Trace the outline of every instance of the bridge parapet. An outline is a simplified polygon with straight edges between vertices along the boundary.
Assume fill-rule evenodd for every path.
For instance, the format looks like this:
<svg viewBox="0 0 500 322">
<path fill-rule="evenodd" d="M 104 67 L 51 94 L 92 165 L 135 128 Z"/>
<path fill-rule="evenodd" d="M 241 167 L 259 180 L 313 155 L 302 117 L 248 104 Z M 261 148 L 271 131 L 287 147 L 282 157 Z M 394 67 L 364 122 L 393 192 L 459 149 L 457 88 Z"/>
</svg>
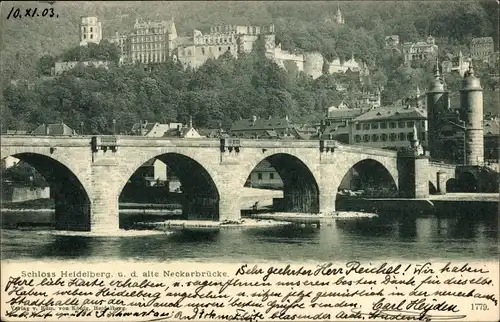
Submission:
<svg viewBox="0 0 500 322">
<path fill-rule="evenodd" d="M 75 147 L 90 146 L 91 136 L 41 136 L 27 135 L 23 136 L 15 135 L 2 135 L 1 140 L 2 146 L 28 146 L 51 147 Z"/>
</svg>

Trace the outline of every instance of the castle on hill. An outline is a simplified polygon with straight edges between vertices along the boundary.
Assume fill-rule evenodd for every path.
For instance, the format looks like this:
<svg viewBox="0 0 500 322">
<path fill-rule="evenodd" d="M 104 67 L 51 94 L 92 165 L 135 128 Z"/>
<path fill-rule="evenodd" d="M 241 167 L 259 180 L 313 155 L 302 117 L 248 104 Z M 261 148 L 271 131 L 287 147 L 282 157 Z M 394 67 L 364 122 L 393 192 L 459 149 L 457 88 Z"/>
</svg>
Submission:
<svg viewBox="0 0 500 322">
<path fill-rule="evenodd" d="M 236 58 L 243 53 L 251 52 L 256 41 L 262 36 L 265 43 L 266 57 L 272 60 L 281 67 L 288 70 L 292 69 L 306 74 L 315 79 L 326 73 L 362 72 L 367 67 L 353 57 L 342 62 L 339 58 L 327 62 L 320 52 L 310 52 L 299 54 L 282 49 L 281 44 L 276 44 L 274 24 L 263 26 L 231 25 L 213 25 L 208 33 L 204 34 L 199 30 L 194 29 L 191 35 L 179 36 L 173 19 L 166 21 L 141 21 L 137 19 L 131 32 L 124 34 L 117 33 L 106 40 L 117 45 L 120 50 L 120 64 L 129 64 L 138 62 L 143 64 L 162 63 L 171 60 L 181 62 L 184 67 L 198 68 L 209 59 L 216 59 L 227 52 Z M 102 39 L 102 25 L 97 17 L 82 17 L 80 25 L 80 45 L 85 46 L 90 43 L 99 43 Z M 338 24 L 344 24 L 345 22 L 339 7 L 333 21 Z"/>
</svg>

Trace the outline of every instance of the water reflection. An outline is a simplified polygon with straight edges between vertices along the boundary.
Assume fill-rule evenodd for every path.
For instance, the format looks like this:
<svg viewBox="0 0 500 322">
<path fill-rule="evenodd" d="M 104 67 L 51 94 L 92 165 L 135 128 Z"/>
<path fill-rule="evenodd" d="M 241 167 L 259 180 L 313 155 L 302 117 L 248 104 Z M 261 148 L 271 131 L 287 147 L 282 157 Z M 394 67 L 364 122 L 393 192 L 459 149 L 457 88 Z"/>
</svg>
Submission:
<svg viewBox="0 0 500 322">
<path fill-rule="evenodd" d="M 165 261 L 183 259 L 223 261 L 284 260 L 324 261 L 354 259 L 363 260 L 408 258 L 489 259 L 499 256 L 498 227 L 494 216 L 477 218 L 465 215 L 457 215 L 453 217 L 437 216 L 404 216 L 397 214 L 382 214 L 377 218 L 329 221 L 321 220 L 271 228 L 223 229 L 219 231 L 189 230 L 177 230 L 158 235 L 130 237 L 112 237 L 106 238 L 54 235 L 45 228 L 41 230 L 30 230 L 8 229 L 20 222 L 26 222 L 36 217 L 36 223 L 50 222 L 52 217 L 51 213 L 18 213 L 17 216 L 4 216 L 2 222 L 2 255 L 4 259 L 17 258 L 54 258 L 81 259 L 96 258 L 104 260 L 121 259 L 144 259 Z"/>
</svg>

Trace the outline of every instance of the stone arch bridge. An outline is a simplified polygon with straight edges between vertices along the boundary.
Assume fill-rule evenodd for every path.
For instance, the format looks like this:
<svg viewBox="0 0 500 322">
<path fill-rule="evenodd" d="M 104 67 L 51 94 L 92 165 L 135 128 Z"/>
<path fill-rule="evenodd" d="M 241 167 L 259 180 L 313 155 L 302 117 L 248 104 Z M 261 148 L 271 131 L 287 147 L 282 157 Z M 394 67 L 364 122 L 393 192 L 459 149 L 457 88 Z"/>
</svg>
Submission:
<svg viewBox="0 0 500 322">
<path fill-rule="evenodd" d="M 427 158 L 407 156 L 403 159 L 394 151 L 341 144 L 335 141 L 262 140 L 228 139 L 192 139 L 150 138 L 134 136 L 73 136 L 69 137 L 41 136 L 2 136 L 1 157 L 12 156 L 27 162 L 40 172 L 49 182 L 55 202 L 55 214 L 56 228 L 65 230 L 104 231 L 119 229 L 119 195 L 131 176 L 143 164 L 154 157 L 162 160 L 176 173 L 182 184 L 185 197 L 183 212 L 192 218 L 204 212 L 210 213 L 215 220 L 236 220 L 240 218 L 240 193 L 250 173 L 260 161 L 267 159 L 280 175 L 284 183 L 283 202 L 285 211 L 323 213 L 335 210 L 335 202 L 338 189 L 345 175 L 354 169 L 362 178 L 398 188 L 401 196 L 417 198 L 428 196 L 428 181 L 437 186 L 436 165 L 430 166 Z"/>
</svg>

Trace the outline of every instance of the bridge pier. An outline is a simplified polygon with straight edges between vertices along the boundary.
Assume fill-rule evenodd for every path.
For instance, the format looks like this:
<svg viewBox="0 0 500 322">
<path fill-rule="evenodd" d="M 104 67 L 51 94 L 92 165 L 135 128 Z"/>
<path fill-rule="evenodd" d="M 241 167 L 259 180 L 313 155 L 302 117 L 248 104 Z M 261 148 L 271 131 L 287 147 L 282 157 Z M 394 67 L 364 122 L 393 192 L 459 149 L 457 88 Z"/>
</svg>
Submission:
<svg viewBox="0 0 500 322">
<path fill-rule="evenodd" d="M 398 156 L 397 163 L 398 168 L 399 194 L 401 198 L 429 198 L 429 157 L 425 155 L 416 155 L 405 152 L 401 152 Z"/>
<path fill-rule="evenodd" d="M 241 219 L 241 206 L 240 199 L 239 195 L 235 195 L 234 192 L 226 195 L 221 195 L 219 202 L 219 221 L 237 221 Z"/>
<path fill-rule="evenodd" d="M 90 220 L 90 231 L 96 233 L 110 233 L 119 231 L 119 197 L 118 184 L 120 176 L 117 173 L 115 163 L 107 161 L 109 162 L 97 162 L 92 165 L 92 210 Z"/>
</svg>

